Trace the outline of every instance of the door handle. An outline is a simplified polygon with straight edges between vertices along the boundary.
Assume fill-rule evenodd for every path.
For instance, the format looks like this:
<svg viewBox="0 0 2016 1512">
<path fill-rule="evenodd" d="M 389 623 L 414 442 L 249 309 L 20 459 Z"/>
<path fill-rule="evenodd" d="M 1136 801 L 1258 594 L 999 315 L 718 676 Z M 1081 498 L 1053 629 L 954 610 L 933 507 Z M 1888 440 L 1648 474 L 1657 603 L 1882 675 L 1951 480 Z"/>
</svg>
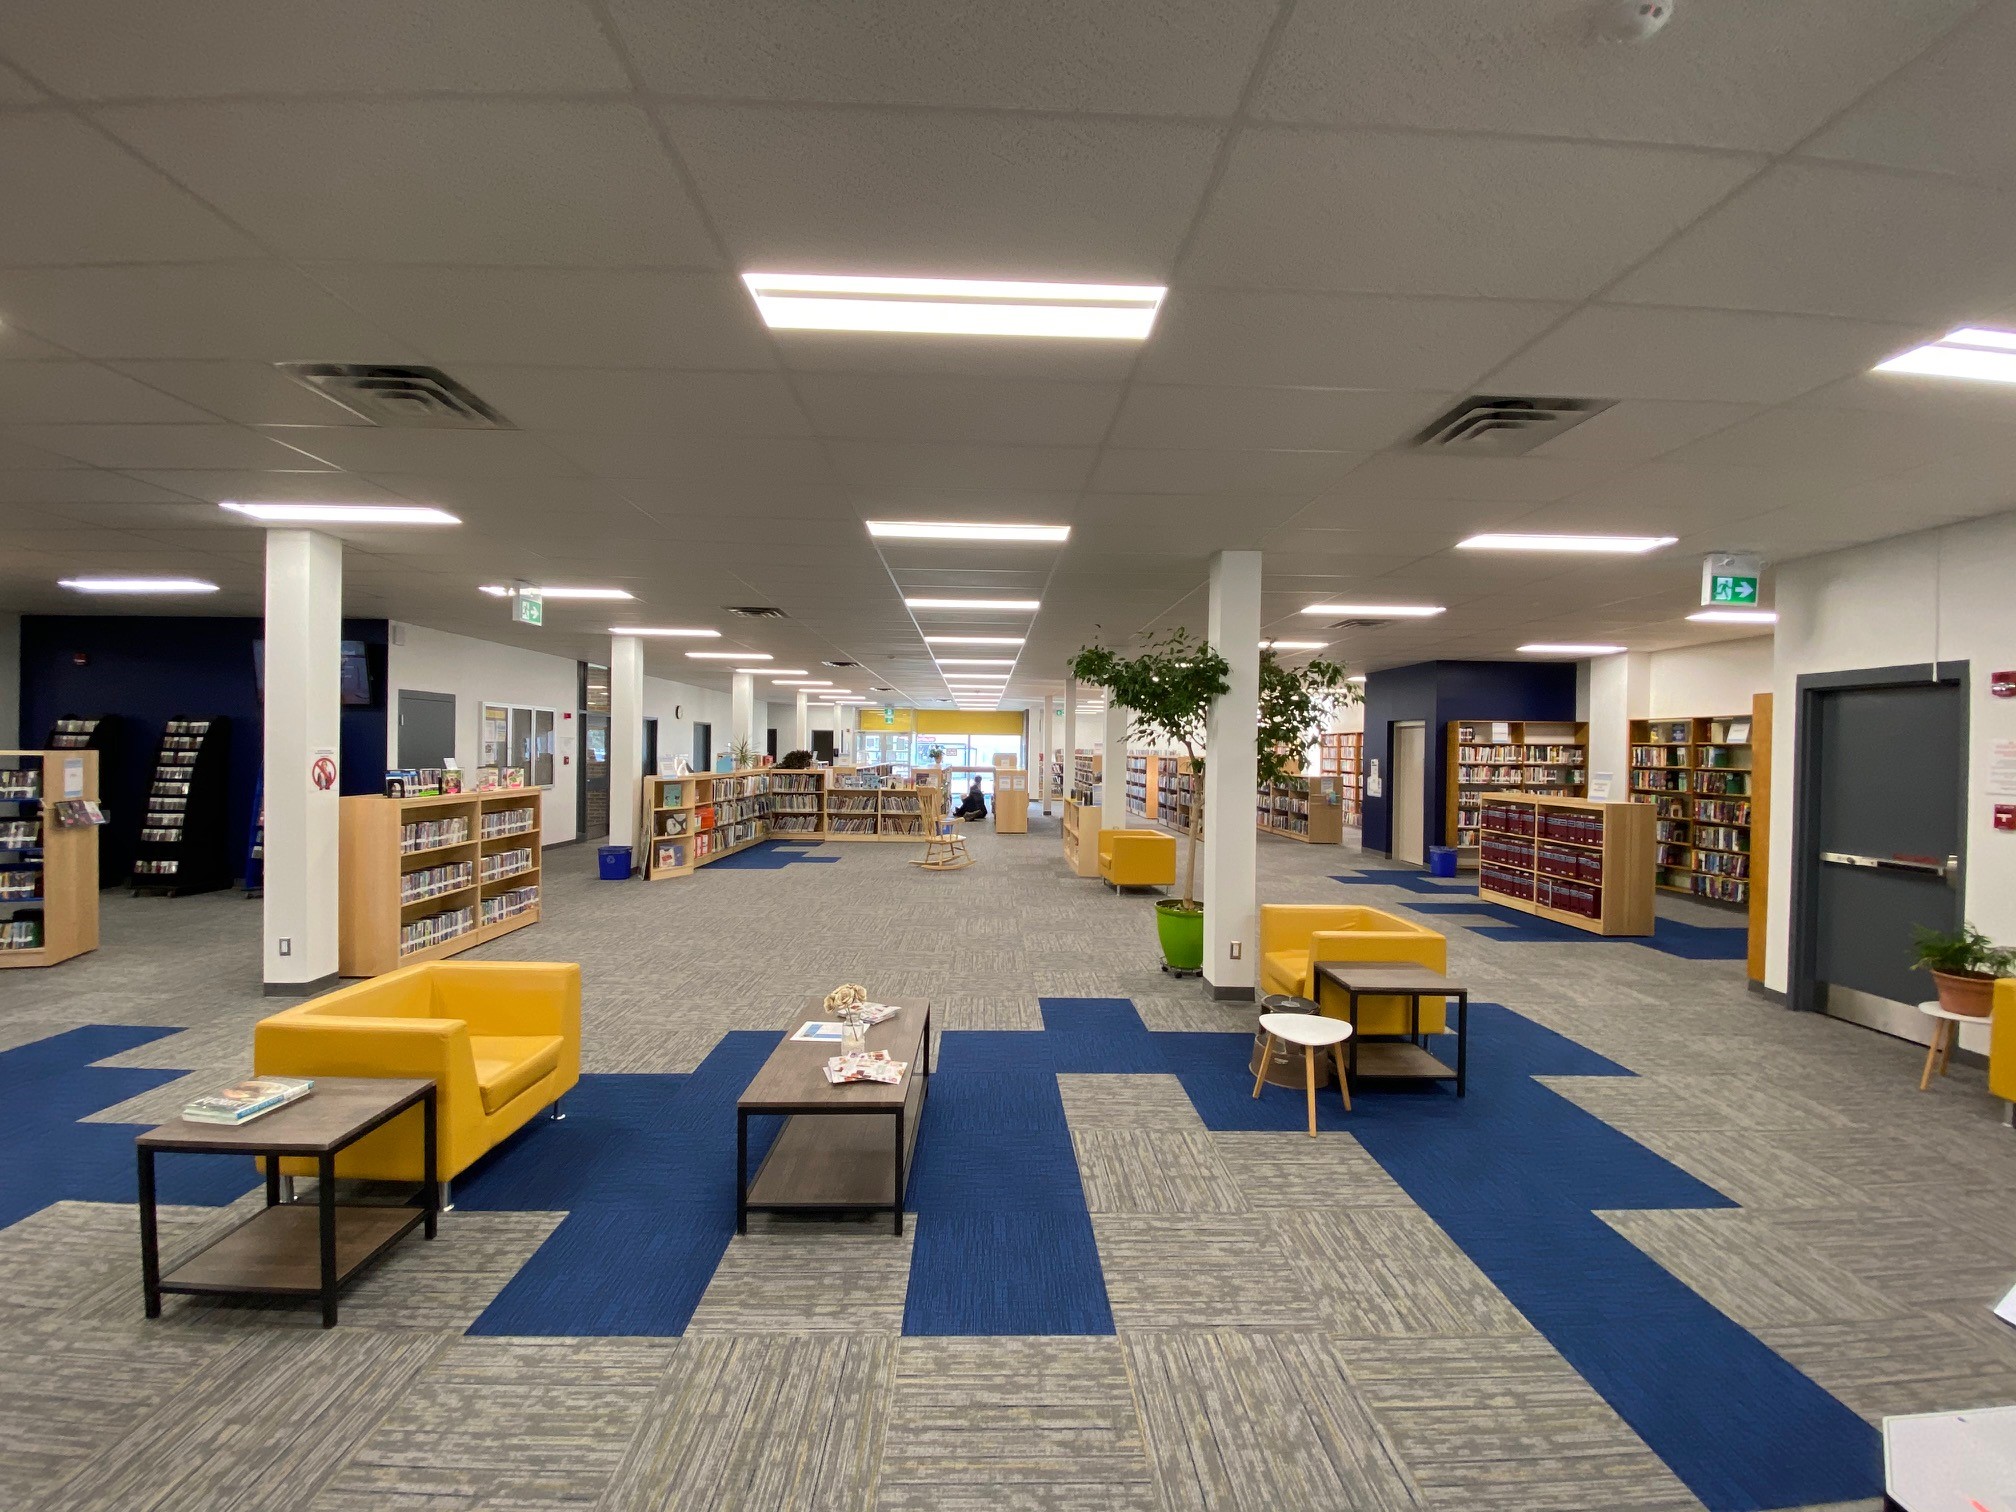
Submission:
<svg viewBox="0 0 2016 1512">
<path fill-rule="evenodd" d="M 1823 862 L 1860 868 L 1892 871 L 1943 878 L 1958 871 L 1959 859 L 1956 854 L 1949 856 L 1945 862 L 1917 860 L 1830 851 L 1822 851 L 1819 858 Z"/>
</svg>

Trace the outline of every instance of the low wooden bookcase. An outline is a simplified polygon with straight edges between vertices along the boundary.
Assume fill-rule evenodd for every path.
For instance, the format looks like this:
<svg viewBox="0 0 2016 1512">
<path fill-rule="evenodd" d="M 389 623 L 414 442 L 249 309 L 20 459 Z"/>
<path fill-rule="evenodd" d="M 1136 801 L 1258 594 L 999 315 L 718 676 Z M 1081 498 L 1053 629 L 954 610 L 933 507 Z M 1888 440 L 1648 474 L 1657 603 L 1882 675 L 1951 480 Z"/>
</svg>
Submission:
<svg viewBox="0 0 2016 1512">
<path fill-rule="evenodd" d="M 1486 792 L 1480 798 L 1479 895 L 1482 900 L 1602 935 L 1636 936 L 1654 933 L 1653 813 L 1647 805 L 1630 802 L 1604 802 L 1509 792 Z"/>
</svg>

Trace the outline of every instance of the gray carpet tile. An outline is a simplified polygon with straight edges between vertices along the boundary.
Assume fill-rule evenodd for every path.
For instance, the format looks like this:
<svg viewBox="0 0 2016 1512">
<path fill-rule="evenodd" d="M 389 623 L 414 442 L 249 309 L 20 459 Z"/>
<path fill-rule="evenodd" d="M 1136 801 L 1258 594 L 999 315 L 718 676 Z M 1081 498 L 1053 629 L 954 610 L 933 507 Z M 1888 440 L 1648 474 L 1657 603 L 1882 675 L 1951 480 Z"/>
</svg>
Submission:
<svg viewBox="0 0 2016 1512">
<path fill-rule="evenodd" d="M 1755 1330 L 1768 1345 L 1873 1424 L 1888 1415 L 1949 1411 L 2016 1402 L 2016 1345 L 1970 1329 L 1936 1309 L 1924 1308 L 1889 1318 L 1818 1323 L 1771 1325 Z M 2008 1325 L 1988 1320 L 2008 1334 Z"/>
<path fill-rule="evenodd" d="M 1204 1123 L 1177 1078 L 1172 1075 L 1117 1075 L 1060 1073 L 1057 1082 L 1069 1126 L 1075 1132 L 1132 1131 L 1138 1133 L 1163 1130 L 1187 1134 L 1204 1133 Z"/>
<path fill-rule="evenodd" d="M 1128 1215 L 1095 1213 L 1092 1219 L 1112 1313 L 1120 1330 L 1325 1325 L 1321 1294 L 1266 1214 Z"/>
<path fill-rule="evenodd" d="M 842 1221 L 752 1214 L 749 1233 L 732 1239 L 687 1329 L 688 1336 L 724 1333 L 848 1333 L 898 1335 L 902 1328 L 915 1226 L 910 1222 L 901 1238 L 891 1235 L 887 1217 Z"/>
<path fill-rule="evenodd" d="M 1899 1304 L 1857 1279 L 1852 1271 L 1827 1261 L 1807 1245 L 1775 1225 L 1767 1214 L 1748 1210 L 1613 1211 L 1598 1215 L 1726 1315 L 1752 1331 L 1772 1325 L 1891 1317 L 1899 1311 Z"/>
<path fill-rule="evenodd" d="M 1330 1330 L 1343 1337 L 1522 1335 L 1532 1332 L 1524 1318 L 1427 1215 L 1411 1207 L 1373 1206 L 1342 1210 L 1293 1210 L 1271 1215 L 1276 1232 L 1327 1315 Z"/>
<path fill-rule="evenodd" d="M 1094 1214 L 1223 1213 L 1243 1211 L 1246 1205 L 1240 1190 L 1220 1163 L 1211 1136 L 1203 1131 L 1158 1130 L 1154 1139 L 1144 1139 L 1134 1131 L 1110 1129 L 1077 1129 L 1072 1132 L 1087 1208 Z"/>
</svg>

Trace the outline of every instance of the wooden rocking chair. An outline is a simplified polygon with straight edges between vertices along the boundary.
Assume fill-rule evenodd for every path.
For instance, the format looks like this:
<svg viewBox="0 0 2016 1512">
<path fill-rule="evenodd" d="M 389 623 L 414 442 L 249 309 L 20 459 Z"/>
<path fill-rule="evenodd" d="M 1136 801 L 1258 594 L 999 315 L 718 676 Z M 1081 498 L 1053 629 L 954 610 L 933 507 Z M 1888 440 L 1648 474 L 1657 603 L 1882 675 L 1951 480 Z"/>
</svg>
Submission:
<svg viewBox="0 0 2016 1512">
<path fill-rule="evenodd" d="M 910 863 L 926 870 L 946 871 L 960 869 L 972 864 L 976 858 L 969 850 L 964 835 L 958 832 L 952 820 L 940 819 L 929 836 L 925 857 Z"/>
</svg>

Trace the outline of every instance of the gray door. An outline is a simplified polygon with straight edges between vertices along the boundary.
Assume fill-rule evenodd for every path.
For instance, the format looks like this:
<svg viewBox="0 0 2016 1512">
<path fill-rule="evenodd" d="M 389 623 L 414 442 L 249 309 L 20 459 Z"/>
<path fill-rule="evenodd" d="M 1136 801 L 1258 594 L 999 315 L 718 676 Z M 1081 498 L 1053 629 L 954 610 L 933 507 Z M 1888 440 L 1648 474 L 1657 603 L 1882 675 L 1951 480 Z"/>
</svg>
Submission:
<svg viewBox="0 0 2016 1512">
<path fill-rule="evenodd" d="M 455 696 L 401 689 L 398 697 L 397 765 L 403 768 L 439 768 L 449 763 L 456 755 Z"/>
<path fill-rule="evenodd" d="M 1908 1006 L 1932 996 L 1930 979 L 1909 967 L 1914 926 L 1951 930 L 1960 924 L 1961 803 L 1966 783 L 1964 691 L 1959 683 L 1924 681 L 1886 686 L 1807 688 L 1801 701 L 1804 802 L 1802 808 L 1803 931 L 1810 940 L 1810 978 L 1801 1002 L 1895 1033 L 1921 1039 L 1920 1016 Z"/>
<path fill-rule="evenodd" d="M 712 767 L 711 723 L 695 721 L 692 727 L 693 748 L 692 767 L 695 772 L 708 772 Z"/>
<path fill-rule="evenodd" d="M 1425 803 L 1426 769 L 1426 749 L 1425 724 L 1418 722 L 1404 722 L 1393 725 L 1393 770 L 1389 778 L 1391 826 L 1390 852 L 1392 859 L 1425 865 L 1426 808 Z"/>
<path fill-rule="evenodd" d="M 658 763 L 658 720 L 654 718 L 647 718 L 643 721 L 642 772 L 646 777 L 656 775 Z"/>
</svg>

